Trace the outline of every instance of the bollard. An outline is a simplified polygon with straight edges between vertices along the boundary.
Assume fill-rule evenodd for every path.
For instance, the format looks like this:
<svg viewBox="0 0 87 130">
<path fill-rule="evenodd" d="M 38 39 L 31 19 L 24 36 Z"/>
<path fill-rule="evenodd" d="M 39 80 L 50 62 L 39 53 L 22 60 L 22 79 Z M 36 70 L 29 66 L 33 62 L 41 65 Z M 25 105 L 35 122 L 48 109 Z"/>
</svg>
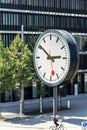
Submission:
<svg viewBox="0 0 87 130">
<path fill-rule="evenodd" d="M 68 100 L 67 103 L 67 108 L 70 109 L 70 100 Z"/>
</svg>

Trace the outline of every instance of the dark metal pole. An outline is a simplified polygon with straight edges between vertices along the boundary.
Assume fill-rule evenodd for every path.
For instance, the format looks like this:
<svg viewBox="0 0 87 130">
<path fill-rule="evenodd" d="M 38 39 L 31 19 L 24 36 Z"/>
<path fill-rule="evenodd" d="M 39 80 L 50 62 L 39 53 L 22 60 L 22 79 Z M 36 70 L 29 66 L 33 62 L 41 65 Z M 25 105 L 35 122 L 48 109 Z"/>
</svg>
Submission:
<svg viewBox="0 0 87 130">
<path fill-rule="evenodd" d="M 21 25 L 21 38 L 23 42 L 24 40 L 24 25 Z"/>
<path fill-rule="evenodd" d="M 60 86 L 58 86 L 58 110 L 60 110 L 61 106 L 61 102 L 60 91 Z"/>
<path fill-rule="evenodd" d="M 57 115 L 57 87 L 53 87 L 53 116 Z"/>
<path fill-rule="evenodd" d="M 20 117 L 22 117 L 22 115 L 24 107 L 24 88 L 21 88 L 21 93 L 20 106 Z M 24 25 L 21 25 L 21 38 L 23 42 L 24 40 Z M 23 52 L 22 51 L 22 53 L 23 53 Z"/>
</svg>

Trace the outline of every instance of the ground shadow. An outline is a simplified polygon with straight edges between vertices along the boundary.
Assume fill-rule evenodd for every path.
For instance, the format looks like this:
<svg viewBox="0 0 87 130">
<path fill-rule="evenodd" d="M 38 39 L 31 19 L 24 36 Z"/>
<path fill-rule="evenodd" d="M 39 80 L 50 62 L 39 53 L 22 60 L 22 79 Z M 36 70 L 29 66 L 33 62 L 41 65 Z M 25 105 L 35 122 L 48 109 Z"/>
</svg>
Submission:
<svg viewBox="0 0 87 130">
<path fill-rule="evenodd" d="M 87 120 L 87 97 L 77 97 L 79 98 L 74 98 L 70 99 L 71 103 L 71 105 L 70 109 L 63 109 L 59 111 L 58 110 L 58 115 L 59 115 L 63 118 L 63 122 L 67 124 L 67 123 L 71 125 L 76 125 L 81 126 L 81 122 L 83 122 Z M 26 113 L 24 117 L 22 118 L 18 117 L 5 119 L 5 121 L 10 123 L 13 124 L 28 125 L 26 126 L 31 125 L 31 126 L 34 125 L 44 123 L 48 121 L 53 121 L 53 116 L 52 109 L 50 110 L 51 109 L 47 110 L 46 111 L 44 114 L 40 114 L 39 112 L 33 113 L 29 114 L 31 113 Z"/>
<path fill-rule="evenodd" d="M 12 124 L 17 124 L 20 125 L 18 124 L 23 125 L 33 125 L 47 122 L 48 121 L 53 120 L 53 116 L 48 114 L 47 115 L 45 114 L 46 115 L 40 114 L 42 115 L 31 115 L 20 118 L 21 117 L 17 117 L 9 119 L 5 119 L 5 122 L 8 122 Z"/>
</svg>

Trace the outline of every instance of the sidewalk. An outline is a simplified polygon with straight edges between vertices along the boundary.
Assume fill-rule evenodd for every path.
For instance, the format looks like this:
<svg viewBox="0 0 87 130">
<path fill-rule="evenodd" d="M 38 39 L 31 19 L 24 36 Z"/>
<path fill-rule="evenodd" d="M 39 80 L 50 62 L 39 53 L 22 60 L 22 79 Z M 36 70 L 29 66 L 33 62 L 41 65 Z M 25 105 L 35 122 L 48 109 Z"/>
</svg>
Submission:
<svg viewBox="0 0 87 130">
<path fill-rule="evenodd" d="M 0 130 L 2 126 L 3 127 L 6 127 L 5 129 L 6 130 L 7 127 L 12 130 L 16 129 L 19 130 L 29 129 L 30 130 L 49 130 L 49 128 L 52 124 L 53 126 L 53 114 L 52 112 L 43 114 L 36 115 L 32 115 L 32 113 L 29 115 L 24 115 L 22 116 L 24 117 L 20 118 L 18 113 L 17 112 L 15 113 L 9 113 L 11 112 L 7 113 L 3 112 L 2 115 L 5 118 L 2 120 L 0 120 Z M 58 115 L 62 117 L 64 126 L 65 128 L 65 130 L 78 130 L 76 129 L 80 130 L 82 129 L 81 124 L 81 122 L 87 121 L 87 94 L 79 94 L 81 95 L 73 96 L 75 95 L 71 96 L 63 97 L 62 101 L 70 100 L 71 104 L 71 105 L 70 109 L 61 109 L 59 112 L 58 110 Z M 5 106 L 6 108 L 6 103 Z M 8 104 L 9 106 L 9 103 Z"/>
</svg>

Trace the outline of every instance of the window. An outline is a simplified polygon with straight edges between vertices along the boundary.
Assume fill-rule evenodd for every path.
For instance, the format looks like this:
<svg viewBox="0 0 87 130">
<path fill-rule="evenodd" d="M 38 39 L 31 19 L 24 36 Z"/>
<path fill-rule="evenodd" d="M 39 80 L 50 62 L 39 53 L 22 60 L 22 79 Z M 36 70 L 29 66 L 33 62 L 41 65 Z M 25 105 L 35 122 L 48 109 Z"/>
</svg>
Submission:
<svg viewBox="0 0 87 130">
<path fill-rule="evenodd" d="M 70 28 L 73 28 L 71 29 L 75 28 L 75 19 L 76 18 L 72 17 L 70 19 Z"/>
<path fill-rule="evenodd" d="M 80 7 L 80 0 L 76 0 L 76 9 L 79 9 Z"/>
<path fill-rule="evenodd" d="M 22 15 L 22 22 L 21 20 L 22 25 L 26 25 L 26 14 L 22 14 L 21 17 Z"/>
<path fill-rule="evenodd" d="M 57 8 L 60 8 L 60 0 L 56 0 L 57 4 L 57 6 L 56 4 Z"/>
<path fill-rule="evenodd" d="M 60 26 L 60 17 L 56 17 L 56 27 L 59 28 Z"/>
<path fill-rule="evenodd" d="M 33 0 L 33 4 L 34 6 L 38 6 L 38 0 Z"/>
<path fill-rule="evenodd" d="M 10 13 L 3 13 L 3 25 L 18 25 L 18 20 L 19 22 L 18 18 L 18 14 Z"/>
<path fill-rule="evenodd" d="M 42 7 L 45 6 L 45 0 L 38 0 L 39 7 L 40 6 Z"/>
<path fill-rule="evenodd" d="M 48 27 L 54 28 L 54 26 L 56 26 L 55 20 L 55 16 L 51 16 L 47 15 L 46 18 L 46 20 L 44 21 L 43 19 L 43 24 L 45 27 L 44 23 L 45 24 L 46 21 L 46 26 L 46 27 L 50 28 Z M 57 18 L 57 17 L 56 16 L 56 18 Z M 56 21 L 57 21 L 57 20 L 56 19 Z M 58 24 L 58 23 L 57 22 L 57 24 Z"/>
<path fill-rule="evenodd" d="M 87 17 L 86 19 L 86 31 L 87 29 Z"/>
<path fill-rule="evenodd" d="M 84 9 L 84 1 L 82 0 L 61 0 L 61 8 L 66 9 Z M 59 4 L 59 0 L 57 2 L 58 6 Z"/>
<path fill-rule="evenodd" d="M 54 0 L 46 0 L 46 7 L 54 7 Z"/>
<path fill-rule="evenodd" d="M 46 16 L 46 27 L 49 27 L 49 16 Z"/>
<path fill-rule="evenodd" d="M 77 8 L 76 7 L 76 0 L 71 0 L 70 4 L 70 8 L 73 9 Z"/>
<path fill-rule="evenodd" d="M 11 3 L 18 4 L 19 2 L 19 0 L 13 0 L 13 2 Z"/>
<path fill-rule="evenodd" d="M 65 17 L 61 17 L 61 28 L 65 28 L 66 24 L 65 26 L 66 22 L 65 24 L 66 20 Z"/>
<path fill-rule="evenodd" d="M 44 19 L 43 15 L 39 15 L 39 26 L 43 26 L 44 24 Z"/>
<path fill-rule="evenodd" d="M 12 0 L 1 0 L 1 3 L 11 3 Z"/>
<path fill-rule="evenodd" d="M 18 14 L 14 14 L 14 25 L 18 25 L 18 20 L 19 22 L 18 18 Z"/>
<path fill-rule="evenodd" d="M 66 17 L 66 28 L 70 28 L 70 17 Z"/>
<path fill-rule="evenodd" d="M 38 27 L 38 15 L 34 15 L 34 25 Z"/>
<path fill-rule="evenodd" d="M 84 29 L 85 29 L 85 22 L 84 18 L 79 18 L 79 28 Z"/>
<path fill-rule="evenodd" d="M 82 0 L 76 0 L 76 9 L 84 9 L 84 1 Z"/>
<path fill-rule="evenodd" d="M 7 13 L 3 13 L 3 25 L 8 25 L 8 14 Z"/>
<path fill-rule="evenodd" d="M 21 4 L 24 5 L 26 5 L 26 0 L 21 0 Z"/>
<path fill-rule="evenodd" d="M 33 26 L 33 16 L 34 15 L 31 14 L 27 15 L 27 26 Z"/>
<path fill-rule="evenodd" d="M 65 10 L 66 6 L 66 0 L 61 0 L 61 8 L 64 8 Z"/>
<path fill-rule="evenodd" d="M 84 8 L 87 12 L 87 0 L 85 0 L 84 3 Z"/>
<path fill-rule="evenodd" d="M 48 6 L 50 7 L 54 7 L 54 0 L 50 0 L 49 2 L 48 0 Z"/>
<path fill-rule="evenodd" d="M 11 3 L 18 4 L 19 2 L 19 0 L 0 0 L 0 3 L 8 3 L 6 4 Z"/>
<path fill-rule="evenodd" d="M 32 14 L 34 15 L 29 14 L 31 15 L 27 15 L 27 26 L 39 27 L 38 26 L 38 17 L 40 16 L 36 15 Z"/>
<path fill-rule="evenodd" d="M 27 5 L 32 5 L 32 0 L 27 0 Z"/>
<path fill-rule="evenodd" d="M 54 16 L 50 16 L 49 19 L 50 17 L 50 27 L 54 27 L 55 23 L 54 22 Z"/>
</svg>

